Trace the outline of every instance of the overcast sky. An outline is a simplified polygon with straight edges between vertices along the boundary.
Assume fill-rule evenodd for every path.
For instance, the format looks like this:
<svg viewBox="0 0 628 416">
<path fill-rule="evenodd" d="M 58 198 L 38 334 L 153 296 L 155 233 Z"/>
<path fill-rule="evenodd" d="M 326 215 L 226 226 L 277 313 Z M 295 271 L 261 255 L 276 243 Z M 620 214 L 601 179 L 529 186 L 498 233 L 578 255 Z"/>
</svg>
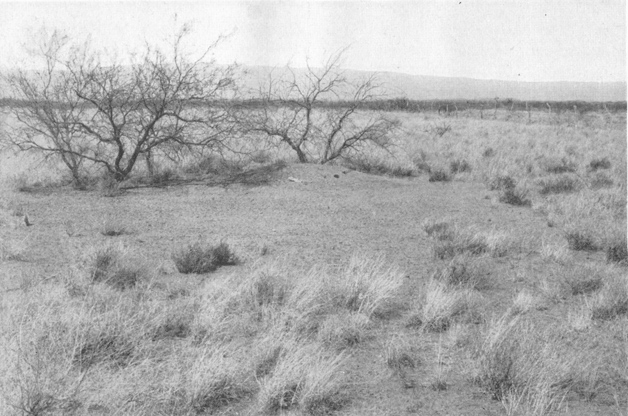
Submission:
<svg viewBox="0 0 628 416">
<path fill-rule="evenodd" d="M 326 1 L 171 2 L 21 2 L 11 3 L 0 0 L 0 67 L 28 65 L 23 47 L 32 41 L 32 34 L 44 25 L 51 29 L 60 29 L 78 41 L 90 35 L 95 46 L 123 53 L 139 49 L 145 42 L 160 43 L 171 37 L 183 23 L 190 22 L 194 30 L 190 40 L 190 48 L 199 50 L 221 35 L 229 35 L 214 55 L 220 63 L 238 62 L 245 65 L 304 66 L 307 56 L 315 67 L 329 54 L 349 45 L 344 62 L 346 68 L 374 71 L 391 71 L 411 74 L 527 81 L 626 81 L 626 1 L 579 0 L 413 1 Z"/>
</svg>

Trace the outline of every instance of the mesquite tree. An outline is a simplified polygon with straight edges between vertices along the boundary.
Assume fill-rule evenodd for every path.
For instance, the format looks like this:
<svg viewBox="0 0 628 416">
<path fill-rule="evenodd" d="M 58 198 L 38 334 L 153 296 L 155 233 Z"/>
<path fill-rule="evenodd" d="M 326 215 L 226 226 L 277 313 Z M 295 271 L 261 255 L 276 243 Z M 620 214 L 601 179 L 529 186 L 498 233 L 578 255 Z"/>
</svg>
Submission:
<svg viewBox="0 0 628 416">
<path fill-rule="evenodd" d="M 389 135 L 399 123 L 379 112 L 357 112 L 366 102 L 378 98 L 379 85 L 374 75 L 353 83 L 340 68 L 343 50 L 328 59 L 322 68 L 317 69 L 309 66 L 301 73 L 288 67 L 288 76 L 275 78 L 271 72 L 266 84 L 260 88 L 258 98 L 260 105 L 253 109 L 247 110 L 243 122 L 248 133 L 259 134 L 277 143 L 282 143 L 290 147 L 302 163 L 316 161 L 322 164 L 346 155 L 352 151 L 359 151 L 362 146 L 370 144 L 385 148 L 390 144 Z"/>
<path fill-rule="evenodd" d="M 18 122 L 16 127 L 5 134 L 4 140 L 20 150 L 41 152 L 47 157 L 59 157 L 70 171 L 76 184 L 81 184 L 83 165 L 104 168 L 117 182 L 126 179 L 140 158 L 146 159 L 148 169 L 152 170 L 152 157 L 157 154 L 172 155 L 185 151 L 219 145 L 233 128 L 233 119 L 227 103 L 235 90 L 234 67 L 221 67 L 204 61 L 216 43 L 210 46 L 200 57 L 190 60 L 182 51 L 182 41 L 189 30 L 185 27 L 176 37 L 168 52 L 147 45 L 143 53 L 127 64 L 111 61 L 105 63 L 102 55 L 91 50 L 89 44 L 71 45 L 68 38 L 55 32 L 45 38 L 36 54 L 45 61 L 44 69 L 33 71 L 18 70 L 7 78 L 14 98 L 20 103 L 12 107 L 13 115 Z"/>
</svg>

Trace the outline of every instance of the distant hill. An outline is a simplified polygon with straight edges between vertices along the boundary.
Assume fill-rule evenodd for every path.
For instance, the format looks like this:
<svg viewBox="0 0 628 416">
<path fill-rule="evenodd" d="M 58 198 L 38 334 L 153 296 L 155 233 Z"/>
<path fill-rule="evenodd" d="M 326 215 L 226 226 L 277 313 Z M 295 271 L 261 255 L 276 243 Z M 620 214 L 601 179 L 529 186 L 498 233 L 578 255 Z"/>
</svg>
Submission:
<svg viewBox="0 0 628 416">
<path fill-rule="evenodd" d="M 493 99 L 497 97 L 504 99 L 510 98 L 525 101 L 626 101 L 627 87 L 625 82 L 602 83 L 584 82 L 525 82 L 490 80 L 482 80 L 466 78 L 454 78 L 431 76 L 424 76 L 390 72 L 378 73 L 378 79 L 383 85 L 383 90 L 386 98 L 407 98 L 413 100 L 470 100 Z M 285 68 L 255 67 L 242 67 L 248 73 L 244 78 L 244 84 L 251 88 L 256 88 L 261 80 L 265 80 L 272 69 L 274 76 L 281 76 L 287 73 Z M 355 80 L 369 76 L 371 72 L 347 70 L 346 75 L 351 79 Z M 295 69 L 296 74 L 302 73 L 304 69 Z"/>
<path fill-rule="evenodd" d="M 376 73 L 383 86 L 384 98 L 405 98 L 413 100 L 491 100 L 497 97 L 503 100 L 509 98 L 524 101 L 627 101 L 627 82 L 598 83 L 588 82 L 525 82 L 490 80 L 413 75 L 391 72 Z M 245 73 L 242 77 L 243 90 L 257 90 L 261 82 L 268 79 L 268 75 L 272 71 L 275 77 L 288 75 L 287 69 L 283 67 L 244 66 L 240 69 Z M 352 80 L 367 78 L 372 72 L 352 70 L 345 70 L 346 75 Z M 8 96 L 8 88 L 0 75 L 0 98 Z M 303 73 L 305 69 L 293 69 L 297 75 Z"/>
</svg>

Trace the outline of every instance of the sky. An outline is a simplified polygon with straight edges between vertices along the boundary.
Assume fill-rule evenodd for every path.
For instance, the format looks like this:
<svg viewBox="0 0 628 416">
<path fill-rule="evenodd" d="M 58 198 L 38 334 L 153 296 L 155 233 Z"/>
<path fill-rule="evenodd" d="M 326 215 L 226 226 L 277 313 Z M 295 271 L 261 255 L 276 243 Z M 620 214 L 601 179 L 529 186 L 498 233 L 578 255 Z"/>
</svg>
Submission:
<svg viewBox="0 0 628 416">
<path fill-rule="evenodd" d="M 330 1 L 248 1 L 160 2 L 156 1 L 80 2 L 8 2 L 0 0 L 0 69 L 15 67 L 33 67 L 37 64 L 24 52 L 35 43 L 35 34 L 43 27 L 60 30 L 79 43 L 90 36 L 93 47 L 123 56 L 139 50 L 147 43 L 165 46 L 185 23 L 191 25 L 193 31 L 187 40 L 187 52 L 196 57 L 220 36 L 225 37 L 214 50 L 213 57 L 221 64 L 236 62 L 244 65 L 291 66 L 319 66 L 332 54 L 344 48 L 343 67 L 350 69 L 384 72 L 388 71 L 419 75 L 526 81 L 531 82 L 558 81 L 599 82 L 626 81 L 626 2 L 614 0 L 546 0 Z"/>
</svg>

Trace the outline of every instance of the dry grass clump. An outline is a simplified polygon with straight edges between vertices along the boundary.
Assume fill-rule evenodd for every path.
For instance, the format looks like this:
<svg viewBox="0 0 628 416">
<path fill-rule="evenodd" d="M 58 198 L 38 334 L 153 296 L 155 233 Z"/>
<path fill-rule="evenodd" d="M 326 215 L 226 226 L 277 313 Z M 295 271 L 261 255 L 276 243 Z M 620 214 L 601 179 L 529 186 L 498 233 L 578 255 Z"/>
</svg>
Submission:
<svg viewBox="0 0 628 416">
<path fill-rule="evenodd" d="M 575 296 L 576 295 L 586 295 L 600 290 L 604 285 L 605 270 L 603 268 L 592 266 L 579 266 L 565 268 L 564 273 L 561 278 L 561 282 L 567 290 L 568 294 Z"/>
<path fill-rule="evenodd" d="M 356 156 L 349 158 L 345 158 L 345 164 L 350 169 L 369 174 L 380 175 L 386 175 L 396 177 L 410 177 L 415 175 L 415 170 L 411 167 L 407 167 L 400 164 L 378 158 L 362 156 Z"/>
<path fill-rule="evenodd" d="M 370 318 L 375 313 L 382 312 L 387 302 L 395 296 L 403 281 L 403 276 L 397 267 L 386 266 L 382 256 L 369 257 L 365 255 L 354 255 L 346 268 L 342 269 L 335 280 L 329 283 L 329 287 L 333 294 L 333 302 L 340 307 L 355 312 L 359 312 Z"/>
<path fill-rule="evenodd" d="M 403 334 L 395 334 L 386 341 L 384 358 L 387 366 L 397 373 L 402 373 L 407 369 L 415 368 L 419 363 L 419 359 L 417 358 L 415 349 L 408 339 Z"/>
<path fill-rule="evenodd" d="M 462 287 L 477 290 L 484 290 L 490 288 L 491 284 L 483 273 L 483 269 L 478 261 L 468 254 L 464 253 L 453 257 L 447 264 L 442 267 L 435 273 L 434 278 L 445 283 L 449 286 L 456 287 Z"/>
<path fill-rule="evenodd" d="M 475 256 L 487 254 L 496 257 L 501 257 L 505 255 L 508 250 L 508 241 L 505 234 L 492 231 L 487 232 L 470 229 L 463 229 L 455 228 L 450 232 L 440 234 L 438 240 L 434 241 L 432 248 L 435 258 L 442 260 L 450 259 L 456 256 L 465 254 Z"/>
<path fill-rule="evenodd" d="M 427 218 L 422 222 L 421 226 L 425 233 L 430 237 L 438 239 L 451 239 L 454 229 L 454 225 L 447 219 L 440 219 L 436 220 L 431 218 Z"/>
<path fill-rule="evenodd" d="M 615 263 L 626 264 L 628 261 L 628 244 L 625 236 L 621 236 L 618 238 L 616 238 L 606 243 L 605 251 L 606 255 L 607 262 L 611 263 Z"/>
<path fill-rule="evenodd" d="M 497 175 L 490 178 L 488 182 L 488 186 L 489 190 L 501 190 L 514 189 L 516 186 L 516 181 L 509 175 Z"/>
<path fill-rule="evenodd" d="M 574 230 L 573 229 L 565 231 L 565 237 L 567 241 L 569 249 L 577 251 L 596 251 L 600 249 L 593 236 L 586 230 Z"/>
<path fill-rule="evenodd" d="M 283 347 L 280 353 L 273 370 L 266 376 L 258 380 L 259 386 L 259 392 L 257 398 L 259 408 L 265 412 L 270 413 L 295 409 L 299 409 L 309 414 L 320 415 L 339 409 L 344 403 L 344 399 L 340 396 L 342 386 L 341 369 L 346 359 L 345 354 L 330 354 L 320 347 L 314 344 L 300 344 L 296 341 L 292 341 Z"/>
<path fill-rule="evenodd" d="M 494 399 L 503 401 L 511 405 L 514 398 L 516 402 L 515 409 L 520 406 L 536 409 L 533 414 L 543 414 L 559 408 L 573 383 L 572 372 L 580 358 L 572 351 L 565 351 L 560 332 L 551 327 L 538 327 L 529 320 L 525 321 L 518 315 L 513 317 L 506 315 L 490 322 L 487 327 L 483 343 L 478 346 L 475 356 L 479 366 L 476 380 Z"/>
<path fill-rule="evenodd" d="M 543 195 L 565 193 L 571 193 L 576 192 L 582 188 L 581 179 L 573 174 L 561 174 L 559 175 L 541 178 L 536 182 L 539 187 L 539 193 Z"/>
<path fill-rule="evenodd" d="M 129 233 L 128 232 L 127 228 L 123 225 L 112 219 L 108 219 L 104 222 L 100 231 L 103 236 L 118 236 Z M 67 232 L 67 226 L 66 229 Z"/>
<path fill-rule="evenodd" d="M 215 271 L 218 267 L 230 265 L 235 265 L 239 264 L 239 258 L 232 252 L 227 243 L 222 242 L 215 246 L 202 247 L 200 243 L 196 243 L 188 246 L 179 252 L 173 253 L 172 258 L 178 271 L 184 274 L 188 274 L 192 273 L 199 274 L 205 274 Z"/>
<path fill-rule="evenodd" d="M 365 336 L 365 331 L 369 324 L 369 318 L 364 314 L 357 312 L 347 312 L 339 314 L 334 314 L 327 317 L 319 326 L 317 336 L 318 341 L 327 348 L 338 351 L 355 346 L 362 342 Z"/>
<path fill-rule="evenodd" d="M 602 157 L 604 158 L 598 158 L 592 159 L 587 167 L 587 170 L 591 172 L 595 172 L 601 169 L 610 169 L 612 165 L 610 161 L 607 157 Z"/>
<path fill-rule="evenodd" d="M 131 259 L 129 248 L 119 244 L 117 245 L 109 245 L 96 249 L 90 256 L 90 261 L 88 259 L 90 280 L 97 283 L 104 283 L 120 290 L 130 289 L 146 276 L 146 272 L 144 266 Z"/>
<path fill-rule="evenodd" d="M 451 177 L 450 175 L 445 169 L 441 168 L 434 168 L 430 170 L 429 175 L 429 182 L 447 182 L 451 181 Z"/>
<path fill-rule="evenodd" d="M 571 173 L 576 172 L 577 168 L 576 163 L 564 157 L 559 159 L 560 158 L 545 158 L 541 160 L 540 165 L 541 169 L 546 172 L 552 174 Z"/>
<path fill-rule="evenodd" d="M 543 259 L 549 260 L 559 264 L 565 264 L 569 259 L 569 253 L 567 245 L 550 244 L 545 242 L 543 242 L 540 250 L 540 254 Z"/>
<path fill-rule="evenodd" d="M 459 174 L 457 173 L 469 172 L 472 170 L 471 166 L 466 159 L 455 159 L 450 162 L 450 171 L 452 175 Z"/>
<path fill-rule="evenodd" d="M 422 296 L 422 300 L 417 307 L 410 315 L 407 322 L 407 327 L 420 327 L 429 332 L 442 332 L 448 330 L 455 318 L 463 314 L 468 309 L 469 299 L 469 292 L 462 290 L 448 287 L 443 283 L 432 278 L 428 283 Z"/>
<path fill-rule="evenodd" d="M 624 275 L 617 273 L 616 275 L 612 275 L 607 278 L 603 290 L 600 291 L 592 301 L 590 305 L 592 319 L 596 320 L 609 321 L 628 314 L 628 280 Z"/>
<path fill-rule="evenodd" d="M 597 190 L 605 188 L 609 188 L 613 186 L 614 182 L 612 178 L 605 172 L 596 172 L 589 176 L 589 185 L 591 189 Z"/>
<path fill-rule="evenodd" d="M 499 191 L 499 195 L 498 200 L 503 203 L 516 206 L 531 206 L 531 201 L 528 197 L 528 193 L 525 189 L 519 188 L 504 188 Z"/>
</svg>

